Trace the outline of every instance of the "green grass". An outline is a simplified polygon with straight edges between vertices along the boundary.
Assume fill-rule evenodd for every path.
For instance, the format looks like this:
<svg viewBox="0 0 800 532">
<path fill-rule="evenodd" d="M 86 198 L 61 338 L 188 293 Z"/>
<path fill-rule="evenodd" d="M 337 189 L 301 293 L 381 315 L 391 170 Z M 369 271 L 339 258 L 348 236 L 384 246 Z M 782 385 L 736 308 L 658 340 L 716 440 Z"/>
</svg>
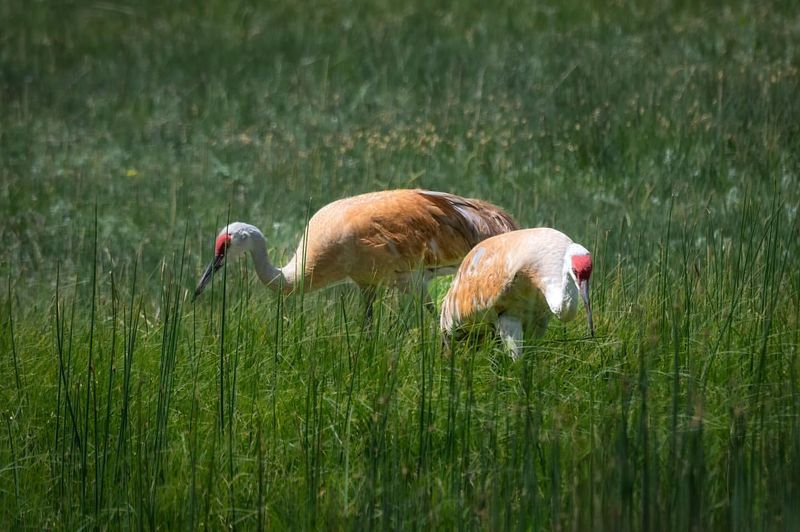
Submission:
<svg viewBox="0 0 800 532">
<path fill-rule="evenodd" d="M 197 3 L 9 2 L 0 4 L 0 159 L 0 415 L 0 528 L 87 528 L 423 528 L 669 530 L 790 530 L 800 528 L 800 245 L 800 13 L 791 2 L 719 2 L 703 8 L 684 2 L 506 2 L 486 9 L 484 2 L 391 2 L 253 3 L 215 0 Z M 372 331 L 361 328 L 361 302 L 348 285 L 283 300 L 258 285 L 250 264 L 235 263 L 195 305 L 189 296 L 219 227 L 231 218 L 261 226 L 277 263 L 292 250 L 310 213 L 333 199 L 369 190 L 416 186 L 482 197 L 504 206 L 526 226 L 554 225 L 593 251 L 595 259 L 592 292 L 597 339 L 585 339 L 585 322 L 552 323 L 546 337 L 531 341 L 516 364 L 492 342 L 457 346 L 453 357 L 443 355 L 435 321 L 414 299 L 383 294 Z"/>
</svg>

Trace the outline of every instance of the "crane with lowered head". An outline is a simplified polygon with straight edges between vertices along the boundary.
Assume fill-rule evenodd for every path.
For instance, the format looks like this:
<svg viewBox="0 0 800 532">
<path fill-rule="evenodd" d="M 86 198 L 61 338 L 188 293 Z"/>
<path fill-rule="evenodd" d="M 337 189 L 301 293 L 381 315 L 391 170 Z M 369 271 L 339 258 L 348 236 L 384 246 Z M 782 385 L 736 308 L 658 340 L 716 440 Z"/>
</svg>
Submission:
<svg viewBox="0 0 800 532">
<path fill-rule="evenodd" d="M 194 294 L 195 299 L 201 294 L 214 274 L 224 263 L 248 252 L 252 255 L 258 277 L 268 288 L 288 294 L 298 290 L 313 291 L 344 280 L 352 280 L 364 294 L 366 318 L 371 317 L 376 287 L 383 284 L 408 289 L 419 272 L 423 273 L 423 282 L 431 276 L 453 270 L 476 244 L 489 237 L 517 229 L 517 223 L 502 209 L 488 202 L 447 193 L 414 189 L 400 189 L 368 193 L 338 200 L 324 206 L 311 217 L 293 257 L 282 267 L 275 267 L 268 258 L 266 240 L 262 232 L 252 224 L 233 222 L 220 231 L 215 242 L 214 257 L 200 278 Z"/>
<path fill-rule="evenodd" d="M 509 232 L 489 238 L 481 242 L 464 258 L 444 299 L 440 319 L 440 328 L 446 340 L 459 332 L 494 328 L 513 358 L 518 358 L 522 349 L 523 329 L 532 329 L 535 335 L 543 335 L 553 314 L 566 323 L 576 317 L 581 298 L 586 311 L 590 335 L 594 335 L 593 321 L 589 293 L 589 283 L 592 271 L 592 257 L 587 249 L 556 229 L 540 227 Z"/>
</svg>

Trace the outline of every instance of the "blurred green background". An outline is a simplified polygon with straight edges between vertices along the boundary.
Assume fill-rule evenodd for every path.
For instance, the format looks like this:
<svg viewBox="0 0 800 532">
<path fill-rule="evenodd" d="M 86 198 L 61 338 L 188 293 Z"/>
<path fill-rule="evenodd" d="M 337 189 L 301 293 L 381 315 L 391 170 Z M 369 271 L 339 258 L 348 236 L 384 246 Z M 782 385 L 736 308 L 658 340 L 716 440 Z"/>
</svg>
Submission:
<svg viewBox="0 0 800 532">
<path fill-rule="evenodd" d="M 149 270 L 177 245 L 188 225 L 191 253 L 209 252 L 211 238 L 227 215 L 259 225 L 278 249 L 292 248 L 308 212 L 334 199 L 364 191 L 396 187 L 425 187 L 484 197 L 505 206 L 526 225 L 552 224 L 587 244 L 610 230 L 614 251 L 630 255 L 630 238 L 654 240 L 665 224 L 672 196 L 678 221 L 709 218 L 723 237 L 736 229 L 729 216 L 746 198 L 780 195 L 786 205 L 796 205 L 798 129 L 798 11 L 792 2 L 727 2 L 699 6 L 691 2 L 505 2 L 489 7 L 480 2 L 210 2 L 4 2 L 0 9 L 4 29 L 0 38 L 0 157 L 3 260 L 17 278 L 46 282 L 56 261 L 72 269 L 86 253 L 85 239 L 97 203 L 101 246 L 121 261 L 142 249 Z"/>
</svg>

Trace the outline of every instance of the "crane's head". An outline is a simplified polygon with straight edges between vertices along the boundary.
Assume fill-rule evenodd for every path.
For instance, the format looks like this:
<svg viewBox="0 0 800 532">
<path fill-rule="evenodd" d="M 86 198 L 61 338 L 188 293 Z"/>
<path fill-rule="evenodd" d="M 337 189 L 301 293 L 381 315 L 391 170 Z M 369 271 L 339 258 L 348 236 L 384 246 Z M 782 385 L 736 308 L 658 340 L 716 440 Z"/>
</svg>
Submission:
<svg viewBox="0 0 800 532">
<path fill-rule="evenodd" d="M 235 222 L 228 225 L 221 230 L 218 235 L 215 242 L 214 258 L 208 265 L 198 283 L 193 298 L 197 298 L 203 291 L 215 272 L 219 270 L 225 264 L 226 260 L 232 260 L 250 250 L 256 236 L 263 238 L 260 231 L 252 225 L 240 222 Z"/>
<path fill-rule="evenodd" d="M 572 244 L 568 249 L 566 258 L 569 275 L 576 285 L 583 301 L 587 316 L 590 334 L 594 337 L 593 323 L 589 292 L 589 283 L 593 267 L 591 255 L 584 247 L 578 244 Z"/>
</svg>

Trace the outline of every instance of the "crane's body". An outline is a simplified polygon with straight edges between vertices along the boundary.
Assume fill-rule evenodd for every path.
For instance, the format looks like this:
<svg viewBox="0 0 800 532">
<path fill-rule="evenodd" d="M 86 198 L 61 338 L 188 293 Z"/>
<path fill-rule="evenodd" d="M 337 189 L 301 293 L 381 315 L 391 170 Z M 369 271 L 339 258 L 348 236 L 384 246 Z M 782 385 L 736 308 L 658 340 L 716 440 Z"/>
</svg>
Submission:
<svg viewBox="0 0 800 532">
<path fill-rule="evenodd" d="M 348 279 L 358 285 L 366 295 L 368 313 L 377 285 L 408 285 L 415 273 L 426 270 L 435 275 L 439 269 L 455 268 L 474 245 L 488 237 L 516 229 L 518 224 L 506 213 L 490 203 L 446 193 L 420 190 L 392 190 L 364 194 L 335 201 L 323 207 L 311 217 L 294 255 L 284 267 L 277 268 L 268 260 L 265 237 L 255 226 L 237 222 L 223 228 L 216 239 L 215 256 L 198 284 L 194 297 L 201 293 L 213 274 L 225 261 L 248 251 L 252 254 L 259 279 L 271 289 L 291 293 L 299 289 L 311 291 Z"/>
<path fill-rule="evenodd" d="M 446 337 L 459 332 L 494 327 L 515 359 L 520 355 L 524 328 L 537 335 L 543 334 L 551 317 L 555 314 L 561 321 L 570 321 L 577 315 L 580 298 L 585 302 L 590 331 L 594 334 L 589 299 L 589 279 L 592 267 L 591 256 L 587 250 L 559 231 L 548 228 L 535 228 L 518 230 L 492 237 L 481 242 L 465 257 L 444 300 L 439 326 Z"/>
</svg>

